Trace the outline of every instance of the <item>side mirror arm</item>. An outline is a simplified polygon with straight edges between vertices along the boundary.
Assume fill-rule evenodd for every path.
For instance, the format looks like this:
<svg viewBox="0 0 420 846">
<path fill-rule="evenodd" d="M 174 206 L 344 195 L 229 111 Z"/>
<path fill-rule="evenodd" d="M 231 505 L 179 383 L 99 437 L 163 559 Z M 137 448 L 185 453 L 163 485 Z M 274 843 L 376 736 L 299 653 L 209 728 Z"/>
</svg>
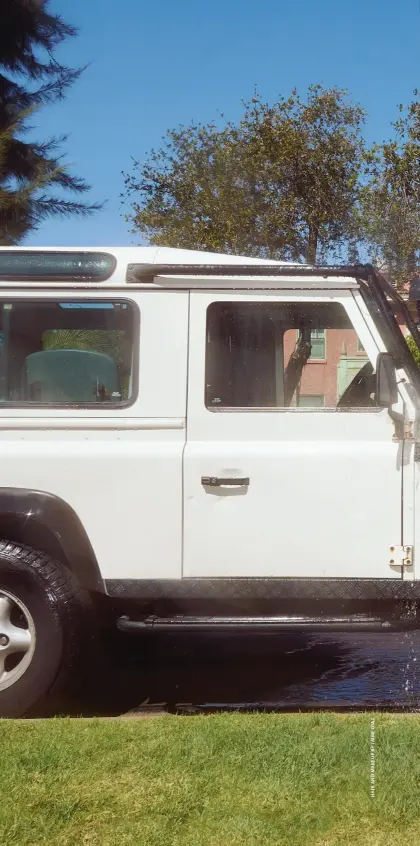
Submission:
<svg viewBox="0 0 420 846">
<path fill-rule="evenodd" d="M 397 412 L 390 406 L 387 410 L 390 417 L 394 424 L 395 428 L 395 440 L 405 440 L 405 420 L 404 415 L 399 412 Z"/>
<path fill-rule="evenodd" d="M 394 440 L 404 440 L 405 436 L 405 420 L 404 415 L 394 410 L 393 406 L 398 400 L 398 392 L 395 366 L 393 357 L 389 352 L 378 353 L 376 367 L 376 400 L 379 407 L 386 408 L 390 417 L 395 427 Z"/>
</svg>

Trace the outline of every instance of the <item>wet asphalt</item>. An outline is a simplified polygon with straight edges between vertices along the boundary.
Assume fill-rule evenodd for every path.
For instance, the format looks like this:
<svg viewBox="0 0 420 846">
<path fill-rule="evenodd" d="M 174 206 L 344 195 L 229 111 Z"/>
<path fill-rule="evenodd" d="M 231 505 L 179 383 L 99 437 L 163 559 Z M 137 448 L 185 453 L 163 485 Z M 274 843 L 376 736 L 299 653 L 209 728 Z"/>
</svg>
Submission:
<svg viewBox="0 0 420 846">
<path fill-rule="evenodd" d="M 103 646 L 81 694 L 74 705 L 76 713 L 86 716 L 108 716 L 173 712 L 186 714 L 222 710 L 257 710 L 368 709 L 372 708 L 415 711 L 420 705 L 420 632 L 385 634 L 324 634 L 320 635 L 262 634 L 162 634 L 130 635 L 119 633 Z"/>
</svg>

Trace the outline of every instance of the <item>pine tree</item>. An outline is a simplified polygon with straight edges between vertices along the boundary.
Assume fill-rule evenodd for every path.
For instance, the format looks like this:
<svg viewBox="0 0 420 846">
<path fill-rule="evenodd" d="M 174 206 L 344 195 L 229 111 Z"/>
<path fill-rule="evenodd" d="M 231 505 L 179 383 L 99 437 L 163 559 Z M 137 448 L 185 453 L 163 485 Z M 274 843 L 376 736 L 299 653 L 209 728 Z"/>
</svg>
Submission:
<svg viewBox="0 0 420 846">
<path fill-rule="evenodd" d="M 24 138 L 31 116 L 37 108 L 64 97 L 67 90 L 79 77 L 84 68 L 72 69 L 61 64 L 53 57 L 58 45 L 77 34 L 74 28 L 49 11 L 49 0 L 3 0 L 6 7 L 2 9 L 0 32 L 0 244 L 12 245 L 20 242 L 29 231 L 37 228 L 44 219 L 50 216 L 85 215 L 99 208 L 98 204 L 89 205 L 82 201 L 62 199 L 62 192 L 69 191 L 81 195 L 91 188 L 81 177 L 70 174 L 62 164 L 59 150 L 65 138 L 56 138 L 35 143 Z M 58 194 L 51 194 L 51 189 L 58 189 Z"/>
</svg>

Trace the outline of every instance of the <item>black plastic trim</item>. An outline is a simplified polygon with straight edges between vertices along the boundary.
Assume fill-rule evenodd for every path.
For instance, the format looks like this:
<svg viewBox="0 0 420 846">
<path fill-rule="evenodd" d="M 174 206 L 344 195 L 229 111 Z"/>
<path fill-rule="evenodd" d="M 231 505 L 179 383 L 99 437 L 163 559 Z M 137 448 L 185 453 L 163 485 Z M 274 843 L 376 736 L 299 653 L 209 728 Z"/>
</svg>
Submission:
<svg viewBox="0 0 420 846">
<path fill-rule="evenodd" d="M 59 497 L 46 492 L 28 489 L 1 487 L 0 492 L 0 536 L 6 540 L 19 541 L 60 559 L 74 573 L 83 587 L 92 592 L 104 592 L 104 585 L 96 558 L 88 537 L 78 516 L 71 506 Z"/>
<path fill-rule="evenodd" d="M 5 273 L 0 272 L 0 281 L 13 282 L 20 281 L 29 282 L 35 285 L 48 281 L 59 282 L 63 281 L 86 282 L 93 283 L 107 281 L 113 274 L 117 266 L 117 261 L 115 256 L 106 251 L 78 250 L 74 251 L 58 250 L 18 250 L 7 251 L 10 254 L 25 257 L 32 256 L 36 257 L 45 254 L 62 257 L 79 255 L 104 257 L 111 260 L 110 269 L 105 273 L 100 275 L 84 274 L 44 274 L 35 276 L 30 274 L 20 274 L 11 272 Z"/>
<path fill-rule="evenodd" d="M 349 277 L 368 280 L 370 265 L 356 265 L 352 266 L 336 265 L 317 266 L 268 264 L 166 264 L 159 265 L 147 264 L 130 264 L 127 268 L 126 282 L 153 282 L 156 277 L 164 275 L 179 276 L 276 276 L 296 277 L 300 276 L 317 277 Z"/>
<path fill-rule="evenodd" d="M 215 631 L 219 632 L 240 631 L 249 632 L 264 631 L 320 631 L 339 632 L 398 631 L 419 629 L 419 621 L 415 615 L 411 618 L 385 617 L 373 617 L 358 615 L 343 617 L 273 617 L 268 615 L 264 617 L 249 616 L 245 617 L 229 616 L 231 617 L 178 615 L 171 617 L 159 617 L 152 615 L 140 620 L 136 620 L 124 615 L 117 620 L 117 628 L 121 631 L 132 634 L 140 634 L 148 631 L 179 632 L 210 632 Z"/>
<path fill-rule="evenodd" d="M 350 579 L 276 578 L 193 578 L 171 579 L 109 579 L 104 582 L 108 595 L 117 598 L 135 600 L 155 600 L 204 599 L 218 600 L 241 599 L 254 599 L 345 600 L 389 600 L 420 599 L 420 581 L 405 581 L 398 577 L 386 579 Z"/>
</svg>

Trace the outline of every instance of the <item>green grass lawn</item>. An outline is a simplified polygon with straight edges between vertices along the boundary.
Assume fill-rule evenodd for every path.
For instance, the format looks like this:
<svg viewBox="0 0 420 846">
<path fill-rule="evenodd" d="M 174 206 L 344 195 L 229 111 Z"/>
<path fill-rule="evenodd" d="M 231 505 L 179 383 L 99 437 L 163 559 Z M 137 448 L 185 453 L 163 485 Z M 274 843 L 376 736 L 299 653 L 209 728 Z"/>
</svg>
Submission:
<svg viewBox="0 0 420 846">
<path fill-rule="evenodd" d="M 370 714 L 348 716 L 308 714 L 300 715 L 222 715 L 190 717 L 163 716 L 151 719 L 101 720 L 0 721 L 2 792 L 0 804 L 0 846 L 36 846 L 43 844 L 86 846 L 252 846 L 294 846 L 396 846 L 420 843 L 420 717 L 375 715 L 375 798 L 370 797 Z"/>
</svg>

